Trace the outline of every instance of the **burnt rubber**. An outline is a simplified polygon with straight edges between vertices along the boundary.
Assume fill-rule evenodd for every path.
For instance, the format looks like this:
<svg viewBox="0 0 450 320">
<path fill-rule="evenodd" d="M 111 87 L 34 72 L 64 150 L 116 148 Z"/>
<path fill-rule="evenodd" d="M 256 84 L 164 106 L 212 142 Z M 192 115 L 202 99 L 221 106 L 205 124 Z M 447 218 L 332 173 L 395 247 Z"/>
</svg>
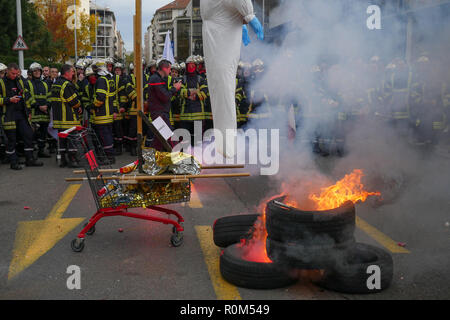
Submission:
<svg viewBox="0 0 450 320">
<path fill-rule="evenodd" d="M 254 224 L 260 215 L 258 214 L 246 214 L 244 215 L 240 215 L 228 216 L 217 219 L 214 223 L 213 228 L 213 239 L 215 244 L 219 247 L 225 248 L 232 244 L 239 243 L 242 238 L 247 238 L 250 234 L 250 232 Z"/>
<path fill-rule="evenodd" d="M 342 259 L 346 249 L 354 244 L 354 238 L 338 245 L 328 239 L 300 243 L 298 242 L 281 242 L 267 237 L 266 246 L 268 257 L 273 261 L 287 266 L 291 268 L 310 270 L 330 268 L 334 266 L 338 260 Z"/>
<path fill-rule="evenodd" d="M 276 263 L 262 263 L 243 260 L 241 256 L 242 250 L 239 244 L 234 244 L 223 250 L 220 257 L 220 271 L 223 278 L 227 281 L 239 287 L 254 289 L 272 289 L 285 287 L 295 283 L 298 279 L 293 272 Z"/>
<path fill-rule="evenodd" d="M 296 208 L 279 205 L 277 201 L 282 203 L 285 198 L 280 198 L 268 202 L 266 213 L 266 226 L 268 235 L 271 239 L 282 242 L 300 242 L 300 244 L 311 243 L 321 244 L 322 241 L 326 244 L 331 241 L 338 245 L 346 243 L 354 238 L 355 222 L 355 209 L 354 204 L 350 201 L 335 209 L 322 211 L 304 211 Z"/>
<path fill-rule="evenodd" d="M 317 284 L 321 287 L 330 290 L 345 293 L 359 294 L 376 293 L 386 289 L 390 286 L 393 276 L 393 260 L 391 255 L 386 251 L 378 247 L 360 243 L 357 243 L 346 250 L 345 254 L 342 259 L 338 261 L 332 268 L 326 269 L 321 280 Z M 368 279 L 375 273 L 367 269 L 371 266 L 378 266 L 380 270 L 380 288 L 369 289 L 368 282 L 373 283 Z"/>
</svg>

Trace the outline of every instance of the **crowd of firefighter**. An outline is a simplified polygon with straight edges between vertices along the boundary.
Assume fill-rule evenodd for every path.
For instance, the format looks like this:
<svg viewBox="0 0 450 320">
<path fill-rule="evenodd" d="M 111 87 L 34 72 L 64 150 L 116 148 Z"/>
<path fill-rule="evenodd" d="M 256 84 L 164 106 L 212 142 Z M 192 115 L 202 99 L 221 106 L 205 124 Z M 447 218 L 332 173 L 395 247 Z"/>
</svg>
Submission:
<svg viewBox="0 0 450 320">
<path fill-rule="evenodd" d="M 342 155 L 345 150 L 345 138 L 355 125 L 368 125 L 375 122 L 384 122 L 405 137 L 405 141 L 418 145 L 434 145 L 441 140 L 449 141 L 450 73 L 439 58 L 422 54 L 409 65 L 401 58 L 384 61 L 376 55 L 368 59 L 353 58 L 337 63 L 322 62 L 316 65 L 299 65 L 290 72 L 296 74 L 292 89 L 282 94 L 275 94 L 259 83 L 267 71 L 267 67 L 261 59 L 239 63 L 236 81 L 236 113 L 238 127 L 270 127 L 273 119 L 282 120 L 290 139 L 300 139 L 300 131 L 317 154 L 328 155 L 334 151 Z M 2 120 L 0 154 L 2 163 L 9 163 L 13 170 L 22 170 L 21 164 L 28 166 L 42 166 L 41 158 L 48 158 L 57 153 L 60 167 L 78 167 L 76 152 L 64 139 L 57 140 L 49 134 L 48 127 L 61 131 L 80 125 L 93 127 L 110 162 L 115 163 L 115 157 L 127 152 L 136 157 L 137 143 L 137 104 L 136 81 L 133 64 L 127 66 L 112 59 L 86 59 L 81 59 L 74 65 L 64 65 L 60 70 L 34 63 L 29 66 L 27 78 L 22 77 L 18 66 L 13 63 L 7 66 L 0 63 L 0 114 Z M 191 133 L 194 145 L 194 121 L 201 121 L 203 132 L 214 127 L 205 64 L 202 56 L 190 56 L 185 62 L 171 64 L 171 74 L 162 80 L 169 91 L 178 82 L 170 102 L 170 126 L 174 129 L 183 128 Z M 148 118 L 152 112 L 149 77 L 158 72 L 158 62 L 152 60 L 148 64 L 143 60 L 144 112 Z M 151 136 L 149 128 L 144 124 L 144 137 Z M 19 161 L 19 155 L 26 156 L 25 164 Z M 302 128 L 308 128 L 306 135 Z"/>
</svg>

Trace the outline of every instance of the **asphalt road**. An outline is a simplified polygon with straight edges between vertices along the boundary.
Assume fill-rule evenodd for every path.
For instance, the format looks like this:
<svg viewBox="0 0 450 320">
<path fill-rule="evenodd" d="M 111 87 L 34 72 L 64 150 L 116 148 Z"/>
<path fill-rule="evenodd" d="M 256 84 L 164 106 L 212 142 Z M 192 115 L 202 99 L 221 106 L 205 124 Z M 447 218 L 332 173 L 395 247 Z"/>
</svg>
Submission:
<svg viewBox="0 0 450 320">
<path fill-rule="evenodd" d="M 351 295 L 322 290 L 309 281 L 307 276 L 291 287 L 274 290 L 253 290 L 238 288 L 221 289 L 213 283 L 221 280 L 209 267 L 218 260 L 219 250 L 213 250 L 213 256 L 207 257 L 201 242 L 199 228 L 208 231 L 217 218 L 227 215 L 256 212 L 261 200 L 272 195 L 278 186 L 276 180 L 269 177 L 254 175 L 248 178 L 232 179 L 198 180 L 194 182 L 193 199 L 190 204 L 168 206 L 180 212 L 186 218 L 183 246 L 175 248 L 170 245 L 171 226 L 121 217 L 106 218 L 100 221 L 93 236 L 87 237 L 84 252 L 74 253 L 70 247 L 70 241 L 75 238 L 83 225 L 96 209 L 88 184 L 84 182 L 66 208 L 57 212 L 53 209 L 69 186 L 63 179 L 72 175 L 70 169 L 57 168 L 54 159 L 47 159 L 43 168 L 26 168 L 20 172 L 14 172 L 5 165 L 0 165 L 0 214 L 2 221 L 0 229 L 0 299 L 194 299 L 205 300 L 216 299 L 224 293 L 219 290 L 234 290 L 237 299 L 289 299 L 450 299 L 450 227 L 445 223 L 450 221 L 450 201 L 448 197 L 450 166 L 448 160 L 439 161 L 441 174 L 411 181 L 395 202 L 378 207 L 367 204 L 357 205 L 357 215 L 387 238 L 405 243 L 408 253 L 393 253 L 394 265 L 394 278 L 391 287 L 380 293 L 369 295 Z M 81 290 L 69 290 L 66 284 L 68 277 L 67 268 L 72 265 L 79 266 L 81 271 Z M 356 241 L 384 246 L 360 227 L 356 229 Z M 134 160 L 127 156 L 120 156 L 119 162 L 124 165 Z M 431 193 L 429 186 L 446 192 Z M 322 163 L 333 162 L 329 159 L 318 159 Z M 255 168 L 246 168 L 255 173 Z"/>
</svg>

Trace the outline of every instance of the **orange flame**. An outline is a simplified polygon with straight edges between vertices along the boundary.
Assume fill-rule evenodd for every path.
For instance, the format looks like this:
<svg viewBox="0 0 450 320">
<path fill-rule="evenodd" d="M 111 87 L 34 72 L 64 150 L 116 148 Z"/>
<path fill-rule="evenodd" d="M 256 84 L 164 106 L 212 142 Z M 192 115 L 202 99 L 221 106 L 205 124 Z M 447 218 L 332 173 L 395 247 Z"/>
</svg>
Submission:
<svg viewBox="0 0 450 320">
<path fill-rule="evenodd" d="M 346 175 L 334 185 L 321 189 L 321 192 L 319 196 L 312 194 L 308 197 L 316 204 L 316 210 L 327 210 L 339 207 L 347 201 L 351 201 L 355 203 L 360 201 L 365 202 L 368 196 L 380 196 L 381 192 L 368 192 L 364 190 L 364 185 L 360 182 L 363 175 L 362 170 L 356 169 L 350 174 Z"/>
<path fill-rule="evenodd" d="M 347 175 L 334 185 L 321 189 L 320 195 L 310 194 L 308 198 L 316 205 L 315 210 L 327 210 L 336 208 L 348 201 L 355 203 L 359 201 L 364 202 L 370 195 L 381 196 L 380 192 L 368 192 L 364 190 L 364 185 L 360 182 L 363 175 L 362 170 L 356 169 L 351 173 Z M 292 207 L 300 208 L 299 204 L 295 200 L 290 198 L 286 191 L 281 194 L 265 200 L 261 202 L 259 209 L 262 214 L 254 224 L 252 236 L 249 240 L 242 240 L 239 246 L 242 248 L 242 257 L 244 260 L 263 263 L 272 263 L 271 259 L 268 257 L 266 247 L 266 240 L 268 236 L 266 228 L 266 217 L 267 203 L 277 198 L 284 197 L 283 203 Z M 285 184 L 282 189 L 289 190 Z"/>
</svg>

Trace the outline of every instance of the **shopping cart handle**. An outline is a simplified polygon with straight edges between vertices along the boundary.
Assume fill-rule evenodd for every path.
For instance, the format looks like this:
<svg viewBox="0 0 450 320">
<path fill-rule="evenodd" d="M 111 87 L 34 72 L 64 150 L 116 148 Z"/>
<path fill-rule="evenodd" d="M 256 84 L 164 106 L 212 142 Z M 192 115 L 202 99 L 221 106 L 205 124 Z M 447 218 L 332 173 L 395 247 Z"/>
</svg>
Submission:
<svg viewBox="0 0 450 320">
<path fill-rule="evenodd" d="M 69 134 L 73 132 L 74 131 L 79 131 L 83 129 L 83 127 L 81 126 L 75 126 L 62 132 L 58 133 L 58 137 L 63 138 L 67 138 Z"/>
</svg>

